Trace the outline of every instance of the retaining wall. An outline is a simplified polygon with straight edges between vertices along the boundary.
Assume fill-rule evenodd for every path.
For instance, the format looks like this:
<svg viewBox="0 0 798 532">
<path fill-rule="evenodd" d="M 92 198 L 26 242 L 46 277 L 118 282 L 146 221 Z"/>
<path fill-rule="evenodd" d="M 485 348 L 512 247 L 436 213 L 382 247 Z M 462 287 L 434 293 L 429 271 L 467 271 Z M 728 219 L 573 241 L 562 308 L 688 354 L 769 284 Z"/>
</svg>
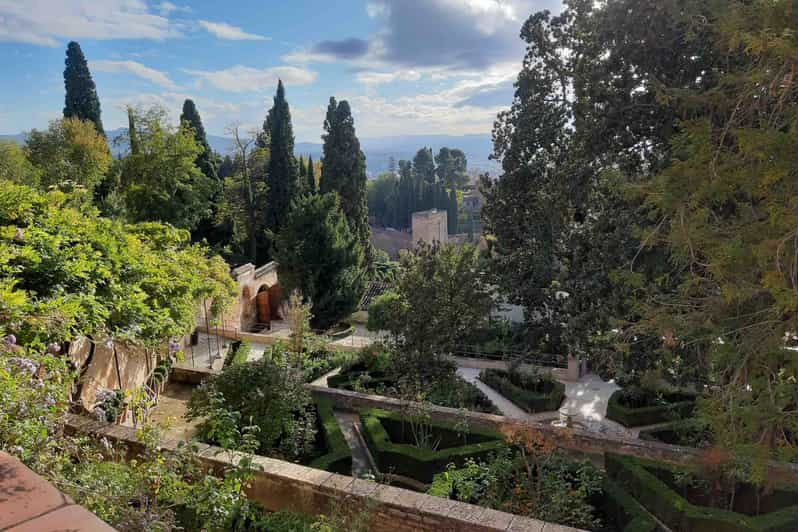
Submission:
<svg viewBox="0 0 798 532">
<path fill-rule="evenodd" d="M 253 461 L 257 470 L 247 492 L 247 496 L 271 511 L 288 510 L 312 515 L 329 514 L 331 508 L 362 509 L 368 513 L 370 521 L 369 530 L 375 532 L 494 532 L 498 531 L 527 532 L 580 532 L 579 530 L 424 494 L 319 470 L 287 462 L 254 455 Z M 96 421 L 87 417 L 69 414 L 66 423 L 67 432 L 84 433 L 126 445 L 132 453 L 140 453 L 144 447 L 137 438 L 135 429 Z M 197 453 L 198 458 L 209 470 L 220 471 L 230 467 L 243 457 L 243 453 L 229 452 L 216 447 L 200 444 Z M 172 440 L 161 445 L 165 451 L 175 450 L 179 442 Z"/>
</svg>

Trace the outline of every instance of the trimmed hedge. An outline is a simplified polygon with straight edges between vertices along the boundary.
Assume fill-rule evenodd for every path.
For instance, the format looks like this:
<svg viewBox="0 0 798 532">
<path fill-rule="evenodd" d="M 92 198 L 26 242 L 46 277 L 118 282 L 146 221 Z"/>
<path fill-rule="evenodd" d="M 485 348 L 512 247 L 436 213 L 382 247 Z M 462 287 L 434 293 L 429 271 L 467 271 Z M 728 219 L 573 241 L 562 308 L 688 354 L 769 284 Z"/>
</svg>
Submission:
<svg viewBox="0 0 798 532">
<path fill-rule="evenodd" d="M 434 450 L 417 448 L 413 445 L 402 443 L 394 443 L 386 426 L 392 430 L 400 423 L 406 423 L 400 414 L 378 410 L 369 410 L 361 413 L 360 417 L 366 442 L 381 472 L 392 473 L 412 478 L 426 484 L 431 483 L 435 474 L 444 470 L 452 462 L 457 467 L 462 467 L 468 459 L 483 459 L 505 447 L 505 442 L 499 434 L 487 431 L 469 430 L 467 435 L 476 442 Z M 431 426 L 445 442 L 448 438 L 448 433 L 457 432 L 454 425 L 432 422 Z"/>
<path fill-rule="evenodd" d="M 530 413 L 554 411 L 559 409 L 565 396 L 565 385 L 551 378 L 541 377 L 520 373 L 512 373 L 504 370 L 486 369 L 481 372 L 479 378 L 486 384 L 498 392 L 520 408 Z"/>
<path fill-rule="evenodd" d="M 787 532 L 798 530 L 798 504 L 773 512 L 754 517 L 721 509 L 694 505 L 673 490 L 648 469 L 672 471 L 684 470 L 685 466 L 677 467 L 655 461 L 607 453 L 604 458 L 608 475 L 628 493 L 633 493 L 637 501 L 652 514 L 671 528 L 684 532 Z"/>
<path fill-rule="evenodd" d="M 639 431 L 639 438 L 643 440 L 659 442 L 668 444 L 695 447 L 702 447 L 706 444 L 710 443 L 711 435 L 708 431 L 708 427 L 696 419 L 685 419 L 676 421 L 645 430 Z"/>
<path fill-rule="evenodd" d="M 318 457 L 308 464 L 311 467 L 347 475 L 351 475 L 352 463 L 352 457 L 351 450 L 334 416 L 333 405 L 329 399 L 317 399 L 316 404 L 319 424 L 323 433 L 323 439 L 327 453 Z"/>
<path fill-rule="evenodd" d="M 662 423 L 691 416 L 695 406 L 695 400 L 673 402 L 669 404 L 641 407 L 637 408 L 625 406 L 621 402 L 625 390 L 618 390 L 609 397 L 607 412 L 607 418 L 615 421 L 627 427 L 634 427 Z M 686 393 L 682 395 L 691 395 Z"/>
<path fill-rule="evenodd" d="M 622 489 L 619 485 L 609 478 L 605 476 L 603 487 L 604 491 L 603 510 L 609 520 L 615 523 L 619 531 L 626 532 L 655 532 L 659 529 L 657 524 L 634 497 Z"/>
</svg>

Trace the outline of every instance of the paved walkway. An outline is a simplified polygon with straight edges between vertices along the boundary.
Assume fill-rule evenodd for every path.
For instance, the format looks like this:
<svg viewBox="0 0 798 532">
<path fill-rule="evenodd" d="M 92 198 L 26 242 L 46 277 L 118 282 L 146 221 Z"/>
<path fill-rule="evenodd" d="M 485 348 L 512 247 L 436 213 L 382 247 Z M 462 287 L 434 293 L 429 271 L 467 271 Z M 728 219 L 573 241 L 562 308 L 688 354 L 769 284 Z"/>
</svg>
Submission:
<svg viewBox="0 0 798 532">
<path fill-rule="evenodd" d="M 351 473 L 354 478 L 361 478 L 367 474 L 373 473 L 371 465 L 372 461 L 368 449 L 364 447 L 357 432 L 360 428 L 360 423 L 359 414 L 337 410 L 333 413 L 352 452 L 352 469 Z"/>
<path fill-rule="evenodd" d="M 615 434 L 628 437 L 637 437 L 637 431 L 627 429 L 621 425 L 606 418 L 607 405 L 610 395 L 619 388 L 615 383 L 602 381 L 596 374 L 588 374 L 576 382 L 561 381 L 565 386 L 565 399 L 562 407 L 568 407 L 573 414 L 573 419 L 589 430 L 607 434 Z M 521 409 L 495 390 L 478 379 L 480 369 L 466 367 L 458 367 L 457 373 L 467 381 L 473 384 L 482 391 L 495 406 L 507 417 L 538 422 L 559 419 L 559 413 L 555 411 L 530 414 Z"/>
</svg>

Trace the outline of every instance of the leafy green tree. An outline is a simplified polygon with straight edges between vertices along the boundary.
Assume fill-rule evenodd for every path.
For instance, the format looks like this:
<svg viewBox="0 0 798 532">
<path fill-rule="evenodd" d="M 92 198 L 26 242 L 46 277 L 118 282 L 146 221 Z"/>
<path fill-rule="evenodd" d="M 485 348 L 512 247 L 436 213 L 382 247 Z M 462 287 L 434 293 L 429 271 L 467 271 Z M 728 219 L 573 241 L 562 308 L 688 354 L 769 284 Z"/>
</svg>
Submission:
<svg viewBox="0 0 798 532">
<path fill-rule="evenodd" d="M 210 245 L 219 245 L 229 240 L 230 236 L 227 226 L 217 225 L 218 213 L 218 208 L 223 191 L 223 183 L 218 174 L 218 159 L 208 143 L 206 133 L 198 111 L 192 99 L 185 99 L 180 119 L 181 127 L 189 129 L 193 134 L 196 142 L 201 150 L 195 161 L 196 165 L 205 176 L 210 187 L 208 200 L 210 205 L 210 213 L 199 221 L 196 227 L 192 232 L 192 236 L 195 241 L 201 241 L 205 239 Z"/>
<path fill-rule="evenodd" d="M 266 210 L 266 218 L 265 225 L 275 236 L 286 222 L 292 203 L 299 190 L 297 161 L 294 155 L 294 138 L 289 105 L 285 98 L 285 89 L 280 79 L 274 101 L 273 106 L 269 111 L 263 129 L 263 134 L 259 139 L 259 147 L 263 148 L 268 147 L 270 155 L 266 179 L 268 200 Z"/>
<path fill-rule="evenodd" d="M 20 184 L 26 184 L 33 187 L 39 187 L 40 174 L 39 170 L 33 166 L 26 156 L 24 149 L 20 147 L 17 143 L 11 140 L 0 140 L 0 180 L 5 180 Z"/>
<path fill-rule="evenodd" d="M 89 121 L 93 123 L 98 133 L 104 137 L 105 135 L 101 118 L 101 108 L 95 85 L 88 67 L 87 62 L 78 42 L 71 41 L 67 46 L 64 75 L 64 82 L 66 91 L 65 100 L 65 106 L 63 112 L 64 118 L 76 118 Z"/>
<path fill-rule="evenodd" d="M 193 131 L 185 128 L 174 128 L 169 124 L 164 110 L 156 107 L 146 111 L 134 111 L 134 134 L 138 139 L 140 153 L 131 153 L 121 161 L 122 186 L 128 213 L 131 221 L 157 221 L 171 224 L 176 227 L 191 230 L 212 213 L 212 200 L 213 182 L 199 170 L 195 163 L 202 149 L 195 140 Z"/>
<path fill-rule="evenodd" d="M 342 209 L 366 254 L 366 259 L 370 264 L 373 253 L 371 249 L 366 188 L 367 181 L 365 156 L 360 148 L 360 144 L 355 132 L 354 121 L 347 101 L 336 102 L 331 96 L 324 125 L 323 146 L 324 157 L 319 186 L 320 193 L 337 192 L 340 198 Z"/>
<path fill-rule="evenodd" d="M 469 245 L 462 246 L 419 243 L 415 252 L 402 254 L 397 282 L 394 289 L 398 297 L 390 297 L 391 307 L 382 313 L 389 318 L 384 325 L 396 338 L 401 352 L 408 366 L 423 366 L 453 352 L 456 345 L 467 343 L 474 333 L 486 324 L 494 304 L 491 288 L 485 282 L 476 248 Z"/>
<path fill-rule="evenodd" d="M 227 178 L 234 174 L 234 167 L 233 160 L 229 154 L 225 155 L 220 164 L 218 174 L 221 179 Z"/>
<path fill-rule="evenodd" d="M 231 162 L 231 175 L 225 179 L 223 197 L 217 213 L 217 224 L 226 226 L 229 236 L 225 244 L 225 255 L 235 262 L 249 261 L 258 264 L 266 259 L 268 245 L 266 241 L 265 212 L 268 199 L 265 181 L 261 178 L 269 164 L 269 148 L 259 148 L 253 138 L 243 138 L 238 127 L 234 126 L 230 131 L 233 137 L 236 154 L 235 160 Z"/>
<path fill-rule="evenodd" d="M 399 180 L 394 173 L 384 173 L 379 175 L 376 179 L 369 181 L 367 194 L 369 214 L 375 218 L 376 223 L 384 226 L 397 227 L 397 221 L 399 213 Z"/>
<path fill-rule="evenodd" d="M 51 122 L 47 131 L 31 130 L 25 150 L 30 161 L 38 170 L 40 186 L 44 189 L 57 188 L 64 190 L 78 189 L 86 192 L 89 198 L 95 186 L 100 183 L 111 165 L 112 159 L 105 138 L 96 131 L 92 123 L 76 118 L 65 118 Z"/>
<path fill-rule="evenodd" d="M 351 314 L 357 307 L 365 288 L 364 253 L 359 240 L 350 227 L 341 209 L 337 193 L 329 193 L 297 198 L 284 227 L 278 236 L 275 257 L 278 263 L 282 289 L 289 292 L 297 289 L 312 305 L 314 328 L 325 329 Z"/>
<path fill-rule="evenodd" d="M 436 170 L 436 174 L 439 180 L 448 188 L 462 188 L 468 184 L 467 165 L 467 158 L 462 150 L 443 147 L 435 157 Z"/>
</svg>

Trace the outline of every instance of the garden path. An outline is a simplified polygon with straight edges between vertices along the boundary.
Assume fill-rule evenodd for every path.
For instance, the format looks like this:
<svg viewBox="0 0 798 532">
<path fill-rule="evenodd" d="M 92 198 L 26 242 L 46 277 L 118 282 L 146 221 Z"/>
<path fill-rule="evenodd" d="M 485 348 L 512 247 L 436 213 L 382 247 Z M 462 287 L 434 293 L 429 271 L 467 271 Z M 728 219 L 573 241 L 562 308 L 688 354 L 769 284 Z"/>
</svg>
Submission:
<svg viewBox="0 0 798 532">
<path fill-rule="evenodd" d="M 354 478 L 361 478 L 367 474 L 374 473 L 372 470 L 372 459 L 368 450 L 364 445 L 358 433 L 360 429 L 360 419 L 358 414 L 350 412 L 335 410 L 334 415 L 343 434 L 352 451 L 352 471 L 351 473 Z"/>
<path fill-rule="evenodd" d="M 573 414 L 573 419 L 589 430 L 606 434 L 610 433 L 628 437 L 637 437 L 636 431 L 627 429 L 621 425 L 606 418 L 607 405 L 610 395 L 619 388 L 614 382 L 605 382 L 598 376 L 594 374 L 587 374 L 576 382 L 562 381 L 566 389 L 563 407 L 568 407 Z M 465 367 L 458 367 L 458 374 L 467 381 L 478 387 L 505 416 L 520 419 L 538 422 L 559 419 L 558 412 L 546 412 L 530 414 L 521 409 L 499 393 L 479 380 L 480 369 Z"/>
</svg>

